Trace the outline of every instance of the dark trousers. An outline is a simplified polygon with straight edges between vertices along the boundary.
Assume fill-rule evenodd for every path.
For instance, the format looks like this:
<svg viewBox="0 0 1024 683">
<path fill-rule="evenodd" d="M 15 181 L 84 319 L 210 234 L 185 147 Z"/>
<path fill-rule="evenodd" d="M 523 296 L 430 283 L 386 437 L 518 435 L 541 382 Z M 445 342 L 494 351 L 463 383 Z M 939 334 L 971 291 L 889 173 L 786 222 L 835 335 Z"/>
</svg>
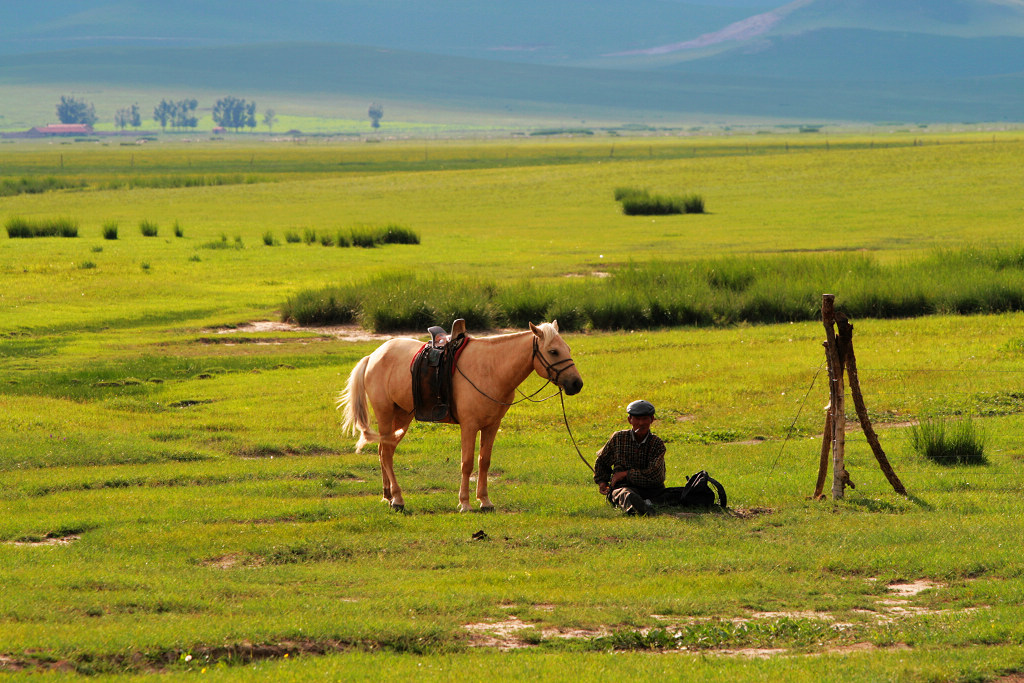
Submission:
<svg viewBox="0 0 1024 683">
<path fill-rule="evenodd" d="M 608 503 L 630 515 L 646 515 L 653 511 L 651 506 L 659 501 L 665 492 L 664 487 L 635 487 L 621 486 L 611 490 L 607 495 Z"/>
</svg>

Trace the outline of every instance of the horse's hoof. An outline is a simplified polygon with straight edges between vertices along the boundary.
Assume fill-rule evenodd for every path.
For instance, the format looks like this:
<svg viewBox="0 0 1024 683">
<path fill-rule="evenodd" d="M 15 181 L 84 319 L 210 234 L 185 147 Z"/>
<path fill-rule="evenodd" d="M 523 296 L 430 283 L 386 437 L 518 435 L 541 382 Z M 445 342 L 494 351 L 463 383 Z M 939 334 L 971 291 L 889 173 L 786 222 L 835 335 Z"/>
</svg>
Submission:
<svg viewBox="0 0 1024 683">
<path fill-rule="evenodd" d="M 480 508 L 480 512 L 483 513 L 492 513 L 495 511 L 495 507 L 493 505 L 489 505 L 485 506 L 482 505 Z"/>
<path fill-rule="evenodd" d="M 470 512 L 471 510 L 470 506 L 465 504 L 459 504 L 458 511 L 459 513 L 463 513 Z"/>
</svg>

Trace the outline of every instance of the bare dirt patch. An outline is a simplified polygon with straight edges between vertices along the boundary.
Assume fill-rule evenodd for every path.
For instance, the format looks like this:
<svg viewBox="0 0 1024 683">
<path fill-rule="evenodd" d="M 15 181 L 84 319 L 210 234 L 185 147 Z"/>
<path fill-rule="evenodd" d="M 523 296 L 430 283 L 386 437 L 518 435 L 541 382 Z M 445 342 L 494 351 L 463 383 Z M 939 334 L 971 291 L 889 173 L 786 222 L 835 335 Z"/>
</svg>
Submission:
<svg viewBox="0 0 1024 683">
<path fill-rule="evenodd" d="M 233 568 L 242 563 L 245 559 L 242 553 L 230 553 L 225 555 L 205 560 L 200 563 L 203 566 L 225 570 Z"/>
<path fill-rule="evenodd" d="M 608 637 L 613 633 L 612 627 L 584 629 L 552 628 L 511 615 L 505 619 L 468 624 L 462 626 L 469 634 L 469 644 L 474 647 L 487 647 L 507 650 L 536 646 L 546 639 L 557 638 L 571 638 L 592 639 Z M 828 612 L 798 610 L 794 611 L 760 611 L 744 616 L 721 620 L 715 618 L 652 614 L 651 617 L 664 625 L 656 628 L 670 631 L 682 630 L 709 623 L 731 624 L 737 626 L 758 622 L 809 621 L 821 621 L 838 634 L 848 633 L 840 639 L 849 640 L 866 625 L 842 622 Z M 927 590 L 940 589 L 945 585 L 932 581 L 923 579 L 914 581 L 898 582 L 886 586 L 890 596 L 881 596 L 875 600 L 875 609 L 852 610 L 874 617 L 877 624 L 887 624 L 914 617 L 948 613 L 952 610 L 931 610 L 910 605 L 912 598 Z M 783 647 L 725 647 L 699 648 L 700 653 L 708 655 L 759 658 L 782 656 L 812 656 L 831 653 L 842 653 L 874 650 L 879 647 L 869 642 L 848 642 L 837 644 L 818 643 L 821 648 L 811 652 Z M 692 646 L 678 646 L 656 649 L 660 652 L 693 650 Z M 555 611 L 554 604 L 536 604 L 533 608 L 547 612 Z M 518 609 L 520 605 L 513 603 L 503 603 L 499 606 L 504 609 Z M 646 636 L 654 632 L 654 628 L 641 628 L 638 633 Z M 905 644 L 895 644 L 886 648 L 910 648 Z"/>
<path fill-rule="evenodd" d="M 941 584 L 927 580 L 918 580 L 913 582 L 889 584 L 888 590 L 900 596 L 911 597 L 916 595 L 926 590 L 945 587 Z"/>
<path fill-rule="evenodd" d="M 564 629 L 550 627 L 539 627 L 534 624 L 524 622 L 514 615 L 502 620 L 467 624 L 462 627 L 469 632 L 469 644 L 474 647 L 489 647 L 501 650 L 510 650 L 534 646 L 542 639 L 560 638 L 567 639 L 578 638 L 589 639 L 609 635 L 608 630 Z"/>
<path fill-rule="evenodd" d="M 774 509 L 763 507 L 755 507 L 749 508 L 737 507 L 735 508 L 731 507 L 727 510 L 729 515 L 742 519 L 748 519 L 773 513 Z"/>
<path fill-rule="evenodd" d="M 16 546 L 61 546 L 68 545 L 81 539 L 79 535 L 68 535 L 60 537 L 49 537 L 38 540 L 29 540 L 9 541 L 8 544 Z"/>
<path fill-rule="evenodd" d="M 290 333 L 317 333 L 329 337 L 352 341 L 362 341 L 385 340 L 398 335 L 392 334 L 377 334 L 369 332 L 356 325 L 350 325 L 315 327 L 304 327 L 291 323 L 275 321 L 255 321 L 235 327 L 216 328 L 209 331 L 219 335 L 230 335 L 243 333 L 252 334 L 279 332 Z"/>
<path fill-rule="evenodd" d="M 783 648 L 742 648 L 738 649 L 729 649 L 702 651 L 702 654 L 721 656 L 741 657 L 757 659 L 768 659 L 776 656 L 785 655 L 788 651 Z"/>
</svg>

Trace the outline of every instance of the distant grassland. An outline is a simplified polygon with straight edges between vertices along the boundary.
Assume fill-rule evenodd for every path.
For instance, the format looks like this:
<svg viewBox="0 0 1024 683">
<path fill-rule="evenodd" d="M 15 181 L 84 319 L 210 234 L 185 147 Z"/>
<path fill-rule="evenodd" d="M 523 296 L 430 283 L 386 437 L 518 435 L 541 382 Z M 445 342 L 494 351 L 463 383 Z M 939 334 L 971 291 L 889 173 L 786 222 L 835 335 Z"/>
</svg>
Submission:
<svg viewBox="0 0 1024 683">
<path fill-rule="evenodd" d="M 85 188 L 6 197 L 0 207 L 0 220 L 68 218 L 78 223 L 78 240 L 0 240 L 0 268 L 17 302 L 0 310 L 4 328 L 122 324 L 129 320 L 278 318 L 284 301 L 302 291 L 364 283 L 385 270 L 501 284 L 529 280 L 535 287 L 573 290 L 568 278 L 656 260 L 667 263 L 724 256 L 743 257 L 804 252 L 850 254 L 849 269 L 863 262 L 851 253 L 864 250 L 879 267 L 966 245 L 1008 249 L 1019 247 L 1019 171 L 1024 145 L 1018 134 L 824 138 L 804 135 L 680 139 L 634 138 L 412 142 L 285 145 L 161 141 L 128 148 L 90 143 L 63 146 L 29 142 L 0 146 L 0 177 L 70 177 Z M 422 244 L 349 251 L 302 244 L 264 245 L 265 234 L 349 232 L 355 225 L 404 225 L 419 236 Z M 612 191 L 623 186 L 648 188 L 654 193 L 697 193 L 706 199 L 706 214 L 657 217 L 623 215 Z M 147 239 L 124 229 L 117 240 L 102 239 L 104 224 L 138 225 L 143 221 L 183 228 L 185 239 Z M 197 247 L 225 237 L 246 247 L 212 252 Z M 242 183 L 218 185 L 186 182 L 203 177 L 239 178 Z M 851 293 L 837 288 L 840 301 Z"/>
</svg>

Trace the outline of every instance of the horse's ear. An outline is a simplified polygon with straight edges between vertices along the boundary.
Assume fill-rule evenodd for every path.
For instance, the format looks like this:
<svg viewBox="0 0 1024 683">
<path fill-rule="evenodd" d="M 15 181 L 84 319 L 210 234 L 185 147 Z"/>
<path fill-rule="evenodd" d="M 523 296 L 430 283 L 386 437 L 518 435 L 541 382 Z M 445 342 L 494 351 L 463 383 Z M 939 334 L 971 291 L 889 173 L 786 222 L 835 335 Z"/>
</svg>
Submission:
<svg viewBox="0 0 1024 683">
<path fill-rule="evenodd" d="M 532 332 L 538 337 L 542 338 L 542 333 L 540 329 L 535 325 L 531 322 L 530 321 L 529 325 Z"/>
<path fill-rule="evenodd" d="M 552 321 L 552 325 L 555 331 L 559 333 L 559 329 L 557 319 L 556 319 Z"/>
</svg>

